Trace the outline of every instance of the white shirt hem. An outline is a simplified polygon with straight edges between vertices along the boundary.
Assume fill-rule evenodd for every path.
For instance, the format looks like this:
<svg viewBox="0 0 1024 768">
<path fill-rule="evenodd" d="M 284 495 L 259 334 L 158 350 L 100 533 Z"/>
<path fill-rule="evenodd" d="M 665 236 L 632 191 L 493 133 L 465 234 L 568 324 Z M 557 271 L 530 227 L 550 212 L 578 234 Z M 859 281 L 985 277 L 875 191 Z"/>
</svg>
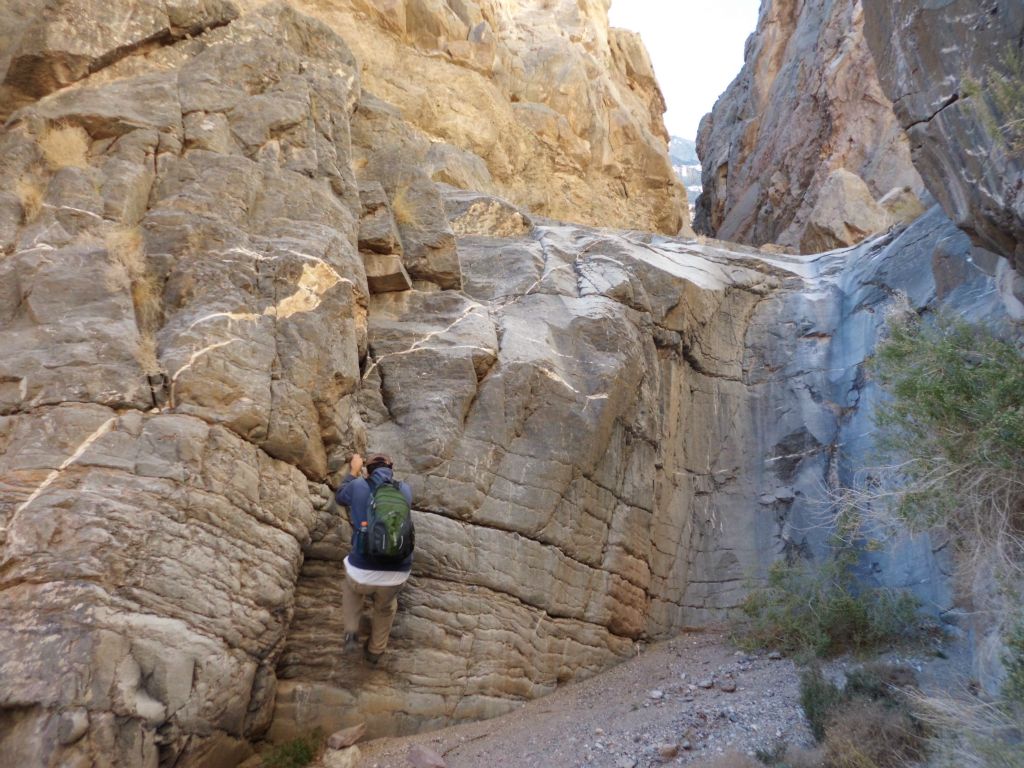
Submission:
<svg viewBox="0 0 1024 768">
<path fill-rule="evenodd" d="M 351 564 L 347 555 L 344 564 L 348 577 L 357 583 L 366 586 L 372 586 L 389 587 L 402 585 L 407 581 L 410 575 L 410 571 L 382 571 L 361 569 Z"/>
</svg>

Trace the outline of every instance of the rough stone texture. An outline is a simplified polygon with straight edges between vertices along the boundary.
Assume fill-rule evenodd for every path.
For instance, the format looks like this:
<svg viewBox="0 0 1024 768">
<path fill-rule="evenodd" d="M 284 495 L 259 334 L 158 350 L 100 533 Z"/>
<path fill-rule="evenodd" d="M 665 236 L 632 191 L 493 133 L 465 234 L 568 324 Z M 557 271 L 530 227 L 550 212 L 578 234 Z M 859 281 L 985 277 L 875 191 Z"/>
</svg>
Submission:
<svg viewBox="0 0 1024 768">
<path fill-rule="evenodd" d="M 5 120 L 14 109 L 79 80 L 119 59 L 171 41 L 229 23 L 238 16 L 238 7 L 228 0 L 142 0 L 128 4 L 116 3 L 103 7 L 102 19 L 97 15 L 97 6 L 89 0 L 63 0 L 57 3 L 38 0 L 13 0 L 0 19 L 0 120 Z"/>
<path fill-rule="evenodd" d="M 833 170 L 841 168 L 861 177 L 876 200 L 895 187 L 908 186 L 919 193 L 923 185 L 911 162 L 909 144 L 879 84 L 872 57 L 863 36 L 864 13 L 859 0 L 766 0 L 762 6 L 757 30 L 748 43 L 745 67 L 701 124 L 697 147 L 703 167 L 703 194 L 698 201 L 694 225 L 699 232 L 722 239 L 755 245 L 774 243 L 796 248 L 802 242 L 809 218 Z"/>
<path fill-rule="evenodd" d="M 668 241 L 658 247 L 620 235 L 547 224 L 516 238 L 470 235 L 459 239 L 465 291 L 411 292 L 374 296 L 370 308 L 370 355 L 364 368 L 361 411 L 375 449 L 387 450 L 415 491 L 418 547 L 413 579 L 402 596 L 387 662 L 373 671 L 343 655 L 336 608 L 346 536 L 313 537 L 298 588 L 294 625 L 280 664 L 277 712 L 270 736 L 280 740 L 317 726 L 334 730 L 360 713 L 373 736 L 505 712 L 518 699 L 536 697 L 573 675 L 596 671 L 632 652 L 633 641 L 710 617 L 738 600 L 746 568 L 766 568 L 752 534 L 716 517 L 714 492 L 733 483 L 747 435 L 741 355 L 746 320 L 777 280 L 775 268 L 694 244 Z M 703 536 L 719 523 L 734 535 L 737 554 L 703 550 Z M 486 229 L 501 201 L 479 201 L 476 231 Z"/>
<path fill-rule="evenodd" d="M 480 170 L 453 145 L 442 151 L 394 108 L 363 90 L 353 56 L 328 27 L 275 4 L 191 39 L 163 38 L 72 73 L 69 84 L 13 113 L 0 138 L 7 189 L 0 247 L 0 519 L 4 620 L 0 635 L 0 749 L 21 765 L 224 765 L 242 761 L 259 735 L 347 717 L 352 703 L 392 715 L 375 727 L 392 732 L 492 714 L 630 654 L 634 640 L 682 625 L 686 605 L 692 489 L 709 470 L 673 446 L 662 474 L 654 475 L 659 440 L 679 445 L 691 410 L 711 420 L 719 387 L 736 390 L 744 319 L 774 282 L 774 269 L 732 263 L 727 255 L 667 248 L 570 227 L 534 228 L 530 217 L 503 200 L 437 185 L 430 170 L 443 162 L 468 179 Z M 374 445 L 393 452 L 416 489 L 422 545 L 395 636 L 395 662 L 370 673 L 340 655 L 338 575 L 349 534 L 327 488 L 350 451 L 367 449 L 369 424 Z M 402 277 L 405 269 L 417 288 L 371 295 L 368 278 Z M 706 381 L 691 390 L 686 372 L 703 349 Z M 82 139 L 53 153 L 56 126 Z M 390 260 L 387 276 L 366 267 L 375 259 Z M 676 398 L 670 421 L 657 414 Z"/>
<path fill-rule="evenodd" d="M 1007 78 L 1019 90 L 1024 74 L 1022 43 L 1024 39 L 1024 5 L 1014 0 L 991 0 L 981 3 L 958 0 L 923 5 L 916 2 L 864 0 L 867 15 L 866 38 L 876 60 L 882 86 L 893 100 L 895 113 L 911 138 L 914 162 L 931 192 L 949 216 L 974 242 L 974 263 L 995 277 L 994 291 L 1000 296 L 1008 316 L 1019 321 L 1024 319 L 1024 155 L 1020 125 L 1023 108 L 1019 95 L 1002 104 L 996 97 L 999 78 Z M 964 585 L 966 625 L 973 643 L 975 676 L 989 693 L 996 694 L 1001 686 L 1004 622 L 1020 608 L 1004 578 L 980 569 L 972 583 Z"/>
<path fill-rule="evenodd" d="M 274 699 L 275 663 L 290 622 L 302 552 L 316 518 L 306 478 L 326 478 L 330 458 L 364 445 L 354 398 L 366 333 L 367 284 L 357 249 L 357 193 L 346 136 L 360 86 L 348 51 L 327 29 L 285 8 L 273 8 L 164 51 L 155 70 L 59 91 L 14 114 L 0 138 L 5 167 L 40 191 L 39 211 L 23 210 L 0 263 L 0 531 L 4 620 L 0 632 L 0 752 L 18 765 L 89 765 L 106 760 L 129 766 L 233 764 L 249 754 L 248 738 L 267 727 Z M 42 164 L 39 139 L 53 122 L 82 127 L 91 139 L 83 164 Z M 220 150 L 191 129 L 229 125 Z"/>
<path fill-rule="evenodd" d="M 815 205 L 808 218 L 800 244 L 801 251 L 805 253 L 818 253 L 859 243 L 869 235 L 881 232 L 888 228 L 892 220 L 885 208 L 874 200 L 868 187 L 858 176 L 843 169 L 836 169 L 830 175 L 819 191 Z"/>
<path fill-rule="evenodd" d="M 1020 137 L 1019 130 L 999 128 L 1020 115 L 1002 114 L 993 96 L 992 82 L 1001 75 L 1019 81 L 1023 74 L 1012 58 L 1021 56 L 1021 41 L 1024 36 L 1024 7 L 1016 0 L 991 0 L 982 4 L 971 0 L 956 0 L 924 6 L 911 0 L 863 0 L 867 12 L 866 37 L 877 64 L 882 86 L 892 100 L 896 115 L 911 139 L 914 162 L 932 194 L 942 205 L 948 216 L 970 235 L 974 243 L 1008 259 L 1019 274 L 1024 271 L 1024 195 L 1020 194 L 1024 172 L 1024 153 L 1011 145 L 1014 136 Z M 1024 297 L 1019 285 L 1009 293 L 1019 303 Z"/>
<path fill-rule="evenodd" d="M 448 161 L 436 165 L 431 178 L 456 186 L 498 194 L 540 215 L 590 224 L 676 233 L 690 225 L 685 190 L 675 177 L 668 156 L 668 136 L 662 120 L 665 105 L 648 56 L 637 34 L 608 27 L 607 0 L 344 0 L 330 3 L 296 0 L 293 5 L 331 25 L 351 45 L 360 64 L 366 89 L 398 107 L 403 118 L 439 144 L 431 149 Z M 262 0 L 244 0 L 243 7 L 257 7 Z"/>
<path fill-rule="evenodd" d="M 537 221 L 493 193 L 470 194 L 436 182 L 431 169 L 449 160 L 453 175 L 480 175 L 464 150 L 432 140 L 362 86 L 353 56 L 331 29 L 279 4 L 198 36 L 137 51 L 18 110 L 0 133 L 4 189 L 0 245 L 0 753 L 18 765 L 222 766 L 245 760 L 256 737 L 288 738 L 318 725 L 330 732 L 366 719 L 369 735 L 410 731 L 493 715 L 635 653 L 636 642 L 721 618 L 779 554 L 820 552 L 820 525 L 809 523 L 825 485 L 844 482 L 841 446 L 864 446 L 866 391 L 860 371 L 887 301 L 900 289 L 920 308 L 939 300 L 961 308 L 992 301 L 994 281 L 968 263 L 969 242 L 937 211 L 850 254 L 801 259 L 732 246 Z M 350 533 L 330 490 L 349 452 L 370 447 L 391 453 L 414 490 L 419 543 L 413 577 L 402 596 L 391 650 L 378 668 L 343 653 L 339 582 Z M 939 559 L 922 538 L 875 558 L 886 582 L 916 585 L 942 612 L 949 604 Z M 403 36 L 443 17 L 437 38 L 462 29 L 484 48 L 500 37 L 435 5 L 409 3 L 416 13 L 393 17 Z M 371 294 L 367 263 L 385 258 L 403 290 Z M 86 136 L 84 149 L 45 150 L 57 124 Z M 644 83 L 635 49 L 625 70 Z"/>
</svg>

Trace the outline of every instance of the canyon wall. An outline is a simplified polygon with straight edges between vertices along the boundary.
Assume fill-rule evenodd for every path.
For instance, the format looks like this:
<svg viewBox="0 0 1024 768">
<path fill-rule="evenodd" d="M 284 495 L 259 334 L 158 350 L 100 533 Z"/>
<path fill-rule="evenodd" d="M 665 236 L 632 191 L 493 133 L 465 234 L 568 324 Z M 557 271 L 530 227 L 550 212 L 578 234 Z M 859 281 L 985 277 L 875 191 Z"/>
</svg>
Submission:
<svg viewBox="0 0 1024 768">
<path fill-rule="evenodd" d="M 639 640 L 661 635 L 735 604 L 747 569 L 763 570 L 771 556 L 739 522 L 717 520 L 714 494 L 735 479 L 747 433 L 742 365 L 745 323 L 779 278 L 775 267 L 696 244 L 653 247 L 642 238 L 534 221 L 509 203 L 437 182 L 437 163 L 455 173 L 473 164 L 463 148 L 438 141 L 364 88 L 357 60 L 333 29 L 283 4 L 240 15 L 230 3 L 153 3 L 111 17 L 102 34 L 72 24 L 80 4 L 49 6 L 36 25 L 9 32 L 4 85 L 21 103 L 0 134 L 4 190 L 0 195 L 0 501 L 2 621 L 0 632 L 0 752 L 23 765 L 224 765 L 244 759 L 259 736 L 362 716 L 352 705 L 387 713 L 376 730 L 392 732 L 491 714 L 625 657 Z M 340 653 L 338 584 L 348 533 L 330 491 L 349 452 L 388 449 L 416 491 L 421 546 L 387 668 L 371 672 Z M 709 536 L 737 525 L 737 546 L 721 553 Z"/>
<path fill-rule="evenodd" d="M 226 3 L 153 1 L 116 15 L 97 37 L 71 23 L 82 4 L 54 4 L 35 26 L 4 26 L 4 87 L 18 102 L 0 137 L 0 503 L 0 753 L 18 765 L 223 766 L 248 757 L 252 742 L 371 719 L 372 734 L 406 732 L 495 714 L 636 653 L 639 643 L 723 618 L 778 555 L 821 551 L 829 489 L 842 487 L 862 458 L 873 391 L 862 369 L 889 306 L 901 292 L 920 310 L 938 303 L 991 319 L 1000 317 L 992 280 L 972 265 L 972 245 L 938 210 L 850 251 L 810 257 L 771 255 L 740 246 L 562 223 L 537 217 L 471 142 L 432 127 L 397 86 L 399 74 L 360 61 L 343 38 L 391 39 L 390 61 L 479 72 L 457 59 L 462 38 L 431 26 L 439 18 L 475 19 L 467 3 L 311 6 L 329 25 L 282 3 L 247 11 Z M 385 661 L 376 669 L 343 652 L 339 584 L 350 531 L 331 494 L 349 453 L 387 450 L 414 491 L 419 549 Z M 882 583 L 912 586 L 939 616 L 951 608 L 942 543 L 919 538 L 864 565 Z M 652 95 L 639 48 L 611 32 L 605 60 L 597 24 L 550 45 L 558 57 L 574 46 L 609 66 L 608 84 L 631 78 Z M 533 52 L 546 33 L 508 26 L 500 35 Z M 601 3 L 556 9 L 570 18 L 601 19 Z M 633 146 L 618 160 L 638 185 Z M 461 104 L 452 92 L 438 116 Z M 546 103 L 539 94 L 507 105 Z"/>
<path fill-rule="evenodd" d="M 880 86 L 871 53 L 864 38 L 864 11 L 859 0 L 764 0 L 756 31 L 747 44 L 744 68 L 701 124 L 697 145 L 703 168 L 703 194 L 696 205 L 695 226 L 700 233 L 752 245 L 777 244 L 809 254 L 852 244 L 908 216 L 895 203 L 907 193 L 886 202 L 889 209 L 877 203 L 893 190 L 909 189 L 914 195 L 922 193 L 922 182 L 911 162 L 909 142 Z M 910 202 L 912 215 L 923 212 L 921 205 Z"/>
<path fill-rule="evenodd" d="M 919 3 L 865 0 L 867 41 L 877 62 L 882 86 L 894 104 L 895 113 L 911 140 L 913 159 L 928 188 L 946 212 L 980 247 L 975 259 L 996 275 L 1001 291 L 1015 317 L 1024 318 L 1024 200 L 1021 190 L 1024 177 L 1024 50 L 1024 7 L 1012 0 L 985 2 L 951 2 L 923 9 Z"/>
<path fill-rule="evenodd" d="M 292 6 L 325 22 L 346 40 L 358 60 L 365 89 L 396 107 L 402 118 L 432 140 L 419 160 L 435 180 L 470 189 L 495 193 L 540 215 L 585 224 L 649 230 L 672 234 L 690 230 L 686 195 L 666 158 L 668 138 L 662 117 L 666 107 L 645 47 L 636 33 L 608 28 L 608 0 L 366 0 L 296 0 Z M 259 6 L 262 0 L 244 0 L 243 7 Z"/>
</svg>

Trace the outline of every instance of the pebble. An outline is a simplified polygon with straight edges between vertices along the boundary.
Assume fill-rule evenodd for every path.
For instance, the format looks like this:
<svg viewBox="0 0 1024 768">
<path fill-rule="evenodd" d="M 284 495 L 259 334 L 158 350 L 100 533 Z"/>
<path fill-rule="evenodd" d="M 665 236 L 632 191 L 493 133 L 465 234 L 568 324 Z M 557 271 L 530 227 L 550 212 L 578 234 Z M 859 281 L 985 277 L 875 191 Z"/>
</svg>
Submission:
<svg viewBox="0 0 1024 768">
<path fill-rule="evenodd" d="M 711 689 L 714 685 L 713 679 L 705 679 L 698 682 L 698 687 L 705 689 Z"/>
<path fill-rule="evenodd" d="M 666 760 L 671 759 L 677 756 L 679 752 L 679 746 L 672 744 L 662 744 L 656 749 L 661 757 Z"/>
<path fill-rule="evenodd" d="M 731 679 L 727 679 L 720 682 L 718 687 L 721 691 L 729 693 L 735 692 L 737 688 L 736 682 Z"/>
<path fill-rule="evenodd" d="M 768 658 L 771 660 L 781 660 L 783 657 L 782 653 L 778 651 L 773 651 L 768 654 Z"/>
<path fill-rule="evenodd" d="M 661 700 L 664 696 L 664 692 L 660 690 L 655 689 L 650 691 L 648 695 L 653 700 Z"/>
<path fill-rule="evenodd" d="M 616 764 L 616 768 L 635 768 L 637 763 L 636 759 L 632 758 L 621 758 Z"/>
</svg>

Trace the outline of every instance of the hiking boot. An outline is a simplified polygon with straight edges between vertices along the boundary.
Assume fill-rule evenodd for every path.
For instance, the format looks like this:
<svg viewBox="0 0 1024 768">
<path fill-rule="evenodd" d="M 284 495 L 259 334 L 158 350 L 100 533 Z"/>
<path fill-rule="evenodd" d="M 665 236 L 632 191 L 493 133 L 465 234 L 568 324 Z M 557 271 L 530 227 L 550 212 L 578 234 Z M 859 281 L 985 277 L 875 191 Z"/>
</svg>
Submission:
<svg viewBox="0 0 1024 768">
<path fill-rule="evenodd" d="M 376 665 L 383 656 L 383 653 L 372 653 L 369 649 L 368 642 L 363 649 L 363 655 L 365 660 L 372 665 Z"/>
<path fill-rule="evenodd" d="M 344 641 L 344 652 L 349 653 L 353 652 L 359 648 L 358 634 L 349 632 L 345 634 Z"/>
</svg>

